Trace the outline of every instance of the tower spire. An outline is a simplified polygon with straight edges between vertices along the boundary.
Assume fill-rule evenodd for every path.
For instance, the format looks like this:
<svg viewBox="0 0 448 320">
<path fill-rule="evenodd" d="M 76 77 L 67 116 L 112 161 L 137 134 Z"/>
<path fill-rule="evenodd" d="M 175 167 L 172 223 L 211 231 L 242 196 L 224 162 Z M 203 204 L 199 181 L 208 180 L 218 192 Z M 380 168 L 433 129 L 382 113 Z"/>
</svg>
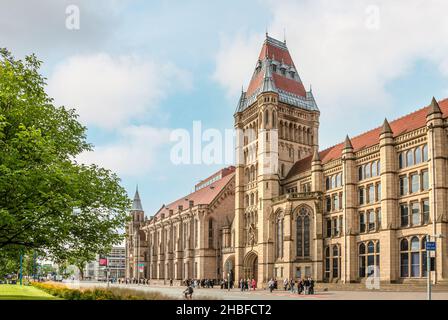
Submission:
<svg viewBox="0 0 448 320">
<path fill-rule="evenodd" d="M 143 211 L 143 210 L 141 202 L 140 195 L 139 197 L 138 184 L 136 187 L 136 190 L 133 201 L 132 208 L 131 210 L 136 211 Z"/>
</svg>

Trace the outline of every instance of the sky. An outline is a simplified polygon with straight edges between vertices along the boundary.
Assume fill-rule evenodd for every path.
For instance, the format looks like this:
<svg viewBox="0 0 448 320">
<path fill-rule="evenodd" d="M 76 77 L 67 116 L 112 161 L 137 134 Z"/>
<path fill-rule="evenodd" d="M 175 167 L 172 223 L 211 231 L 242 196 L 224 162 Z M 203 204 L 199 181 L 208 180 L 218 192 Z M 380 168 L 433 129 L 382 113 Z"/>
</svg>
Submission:
<svg viewBox="0 0 448 320">
<path fill-rule="evenodd" d="M 203 133 L 208 129 L 223 131 L 233 129 L 233 116 L 242 87 L 247 87 L 266 33 L 273 37 L 286 42 L 305 87 L 311 87 L 320 111 L 320 148 L 324 149 L 342 141 L 346 134 L 352 137 L 380 125 L 386 116 L 391 121 L 429 104 L 433 96 L 440 100 L 448 96 L 448 2 L 444 0 L 415 0 L 379 1 L 348 0 L 276 1 L 263 0 L 231 1 L 200 1 L 56 0 L 0 0 L 0 47 L 7 47 L 18 59 L 34 52 L 44 63 L 41 71 L 47 79 L 47 91 L 57 104 L 76 109 L 82 122 L 88 129 L 88 139 L 95 147 L 93 152 L 81 154 L 76 160 L 85 163 L 96 163 L 117 173 L 129 195 L 133 197 L 137 185 L 147 217 L 153 215 L 161 206 L 191 192 L 195 183 L 232 162 L 177 164 L 172 161 L 173 133 L 183 130 L 193 136 L 194 122 L 199 121 Z M 202 136 L 202 146 L 207 145 L 207 136 Z"/>
</svg>

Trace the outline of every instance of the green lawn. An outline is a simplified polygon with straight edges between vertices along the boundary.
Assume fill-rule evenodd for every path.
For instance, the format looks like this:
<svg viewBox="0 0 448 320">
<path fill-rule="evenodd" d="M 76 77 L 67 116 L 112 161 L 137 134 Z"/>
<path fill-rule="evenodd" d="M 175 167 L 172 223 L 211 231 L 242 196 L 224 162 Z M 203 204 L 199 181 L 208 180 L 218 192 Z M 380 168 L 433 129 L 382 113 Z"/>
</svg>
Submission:
<svg viewBox="0 0 448 320">
<path fill-rule="evenodd" d="M 53 296 L 41 290 L 31 286 L 25 286 L 5 284 L 0 284 L 0 300 L 59 300 L 59 298 Z"/>
</svg>

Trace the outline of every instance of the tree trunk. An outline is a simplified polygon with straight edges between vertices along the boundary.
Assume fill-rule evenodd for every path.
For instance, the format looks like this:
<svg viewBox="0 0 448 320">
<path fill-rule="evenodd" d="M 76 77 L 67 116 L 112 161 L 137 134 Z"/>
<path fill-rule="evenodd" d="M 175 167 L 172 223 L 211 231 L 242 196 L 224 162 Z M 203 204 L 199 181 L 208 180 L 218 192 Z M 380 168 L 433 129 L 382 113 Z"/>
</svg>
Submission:
<svg viewBox="0 0 448 320">
<path fill-rule="evenodd" d="M 78 280 L 83 280 L 84 278 L 84 271 L 83 269 L 85 265 L 85 262 L 81 262 L 83 263 L 77 264 L 77 266 L 79 270 L 79 275 L 80 279 Z"/>
</svg>

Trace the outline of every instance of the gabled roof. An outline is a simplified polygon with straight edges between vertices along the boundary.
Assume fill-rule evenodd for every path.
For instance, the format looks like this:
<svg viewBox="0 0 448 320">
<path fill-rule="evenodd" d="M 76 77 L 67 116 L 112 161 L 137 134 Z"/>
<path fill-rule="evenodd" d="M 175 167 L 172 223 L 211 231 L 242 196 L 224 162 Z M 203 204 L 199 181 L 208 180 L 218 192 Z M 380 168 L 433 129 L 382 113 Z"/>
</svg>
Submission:
<svg viewBox="0 0 448 320">
<path fill-rule="evenodd" d="M 237 108 L 236 112 L 240 112 L 244 110 L 255 102 L 258 95 L 265 92 L 276 92 L 279 96 L 279 101 L 298 107 L 310 110 L 318 110 L 317 105 L 311 91 L 307 92 L 303 84 L 292 59 L 288 49 L 285 43 L 270 37 L 266 36 L 257 61 L 254 72 L 246 92 L 242 92 Z"/>
<path fill-rule="evenodd" d="M 224 176 L 220 179 L 207 186 L 174 201 L 164 206 L 156 213 L 154 217 L 159 217 L 163 213 L 168 214 L 170 209 L 175 213 L 178 211 L 178 206 L 182 206 L 185 211 L 189 206 L 189 201 L 194 201 L 194 205 L 207 205 L 211 204 L 214 200 L 235 176 L 234 169 L 233 172 Z"/>
<path fill-rule="evenodd" d="M 432 105 L 430 105 L 393 121 L 389 123 L 391 129 L 394 137 L 417 129 L 426 126 L 426 117 Z M 355 137 L 351 139 L 354 151 L 355 152 L 375 145 L 379 143 L 379 138 L 383 125 Z M 344 142 L 343 142 L 319 152 L 319 155 L 323 164 L 330 162 L 330 161 L 341 157 L 344 146 Z M 289 172 L 286 179 L 311 169 L 311 161 L 312 155 L 296 162 Z M 448 98 L 438 102 L 444 118 L 448 118 Z"/>
</svg>

